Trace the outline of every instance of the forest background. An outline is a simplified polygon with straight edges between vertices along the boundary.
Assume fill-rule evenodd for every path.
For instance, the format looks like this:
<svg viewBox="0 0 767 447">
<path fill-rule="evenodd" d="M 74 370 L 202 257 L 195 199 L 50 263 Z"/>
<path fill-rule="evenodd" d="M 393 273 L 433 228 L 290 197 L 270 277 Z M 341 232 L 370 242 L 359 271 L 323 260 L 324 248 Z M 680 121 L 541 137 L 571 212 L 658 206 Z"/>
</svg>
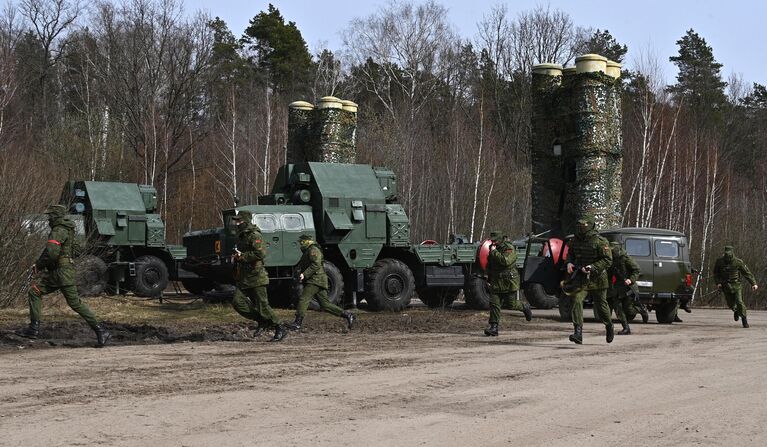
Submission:
<svg viewBox="0 0 767 447">
<path fill-rule="evenodd" d="M 201 12 L 190 13 L 176 0 L 126 0 L 121 2 L 65 0 L 21 0 L 0 11 L 0 255 L 0 306 L 18 302 L 24 271 L 38 253 L 40 241 L 26 233 L 20 224 L 23 217 L 42 212 L 46 204 L 56 202 L 66 179 L 107 180 L 145 183 L 156 186 L 169 241 L 178 242 L 186 231 L 220 225 L 220 209 L 232 207 L 235 195 L 244 205 L 269 192 L 277 168 L 285 161 L 287 103 L 330 95 L 358 102 L 358 162 L 391 167 L 399 176 L 400 198 L 411 218 L 414 239 L 445 239 L 453 232 L 478 240 L 497 227 L 518 238 L 530 231 L 531 67 L 541 61 L 570 65 L 577 54 L 598 53 L 624 64 L 623 131 L 624 143 L 623 192 L 624 226 L 669 228 L 688 234 L 694 267 L 701 271 L 696 299 L 704 304 L 724 304 L 709 276 L 713 263 L 727 243 L 750 265 L 760 283 L 765 280 L 767 245 L 767 87 L 733 76 L 724 80 L 712 47 L 692 28 L 677 40 L 678 54 L 665 56 L 679 68 L 675 83 L 667 85 L 662 76 L 661 59 L 648 50 L 625 62 L 628 49 L 606 30 L 577 25 L 565 11 L 543 6 L 513 14 L 502 4 L 487 11 L 472 37 L 458 36 L 444 6 L 435 2 L 383 4 L 374 14 L 354 19 L 343 28 L 343 50 L 310 52 L 297 26 L 272 6 L 254 16 L 245 30 L 230 30 L 224 21 Z M 746 297 L 751 308 L 762 302 L 761 292 Z"/>
</svg>

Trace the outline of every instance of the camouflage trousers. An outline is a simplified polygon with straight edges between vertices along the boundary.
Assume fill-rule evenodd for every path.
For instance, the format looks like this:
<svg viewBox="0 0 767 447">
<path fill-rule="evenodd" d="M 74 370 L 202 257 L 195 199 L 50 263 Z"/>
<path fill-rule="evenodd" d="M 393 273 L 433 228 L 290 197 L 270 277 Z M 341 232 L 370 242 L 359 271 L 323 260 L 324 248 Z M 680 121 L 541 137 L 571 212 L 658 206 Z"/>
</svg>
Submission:
<svg viewBox="0 0 767 447">
<path fill-rule="evenodd" d="M 500 293 L 490 293 L 490 311 L 489 324 L 498 324 L 500 321 L 501 313 L 501 309 L 508 309 L 512 310 L 523 311 L 523 304 L 518 298 L 518 291 L 512 291 L 514 292 Z"/>
<path fill-rule="evenodd" d="M 243 317 L 257 322 L 259 326 L 266 329 L 270 329 L 278 326 L 280 322 L 269 305 L 266 286 L 259 286 L 257 287 L 243 289 L 237 288 L 235 291 L 232 302 L 233 308 Z"/>
<path fill-rule="evenodd" d="M 40 321 L 41 317 L 41 297 L 57 291 L 61 292 L 70 308 L 83 318 L 92 329 L 98 326 L 99 322 L 88 305 L 81 301 L 77 292 L 77 289 L 75 285 L 60 286 L 52 282 L 45 280 L 38 284 L 34 282 L 30 287 L 28 294 L 28 301 L 30 313 L 30 320 L 35 321 Z"/>
<path fill-rule="evenodd" d="M 634 318 L 639 312 L 634 299 L 626 294 L 630 288 L 623 286 L 613 286 L 608 291 L 609 302 L 619 321 L 623 324 L 628 324 L 629 320 Z"/>
<path fill-rule="evenodd" d="M 730 290 L 726 290 L 723 286 L 722 292 L 729 308 L 736 312 L 741 316 L 746 317 L 747 315 L 747 310 L 743 300 L 742 290 L 740 286 L 736 287 L 730 287 Z"/>
<path fill-rule="evenodd" d="M 341 316 L 343 313 L 343 309 L 331 303 L 328 297 L 328 290 L 312 284 L 306 284 L 304 287 L 298 302 L 296 310 L 296 315 L 301 318 L 305 317 L 309 304 L 313 298 L 316 298 L 321 309 L 336 316 Z"/>
<path fill-rule="evenodd" d="M 573 304 L 571 313 L 573 324 L 583 326 L 583 305 L 584 299 L 588 297 L 592 300 L 598 319 L 607 327 L 612 325 L 611 318 L 611 313 L 607 299 L 607 289 L 599 289 L 595 290 L 584 290 L 577 293 L 573 298 Z"/>
</svg>

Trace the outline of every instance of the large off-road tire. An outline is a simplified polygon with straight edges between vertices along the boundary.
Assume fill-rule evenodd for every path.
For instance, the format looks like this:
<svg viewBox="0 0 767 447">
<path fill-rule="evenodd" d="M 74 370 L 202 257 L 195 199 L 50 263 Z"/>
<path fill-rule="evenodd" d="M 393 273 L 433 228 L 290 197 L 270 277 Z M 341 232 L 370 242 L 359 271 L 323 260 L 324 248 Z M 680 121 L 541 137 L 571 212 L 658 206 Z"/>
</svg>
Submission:
<svg viewBox="0 0 767 447">
<path fill-rule="evenodd" d="M 464 289 L 465 300 L 468 307 L 472 309 L 482 310 L 486 310 L 490 308 L 490 289 L 489 284 L 485 278 L 479 277 L 471 277 L 467 283 Z"/>
<path fill-rule="evenodd" d="M 435 287 L 425 287 L 417 290 L 418 295 L 420 300 L 430 308 L 443 308 L 448 307 L 457 299 L 461 289 L 457 288 Z"/>
<path fill-rule="evenodd" d="M 525 285 L 524 292 L 525 296 L 529 304 L 534 307 L 540 309 L 551 309 L 558 305 L 558 296 L 547 294 L 542 284 L 534 283 Z"/>
<path fill-rule="evenodd" d="M 560 316 L 560 321 L 565 322 L 572 322 L 572 298 L 563 294 L 558 297 L 558 308 Z"/>
<path fill-rule="evenodd" d="M 135 260 L 136 276 L 130 279 L 130 287 L 137 296 L 154 297 L 160 296 L 167 286 L 169 277 L 167 268 L 164 262 L 155 256 L 150 255 L 141 256 Z"/>
<path fill-rule="evenodd" d="M 332 263 L 328 261 L 323 261 L 323 267 L 328 278 L 328 299 L 331 303 L 344 308 L 344 281 L 343 276 L 339 269 Z M 313 299 L 309 305 L 309 309 L 315 310 L 319 310 L 321 309 L 316 299 Z"/>
<path fill-rule="evenodd" d="M 415 286 L 414 276 L 407 265 L 397 259 L 381 259 L 374 264 L 367 273 L 365 284 L 366 300 L 373 310 L 401 311 L 409 302 L 414 292 Z"/>
<path fill-rule="evenodd" d="M 97 296 L 101 294 L 106 288 L 108 278 L 107 265 L 103 260 L 93 255 L 85 255 L 75 260 L 76 282 L 78 294 L 82 297 Z"/>
<path fill-rule="evenodd" d="M 676 315 L 677 308 L 675 302 L 670 302 L 658 305 L 655 307 L 656 319 L 658 323 L 663 324 L 672 324 Z"/>
<path fill-rule="evenodd" d="M 181 282 L 185 289 L 190 293 L 194 295 L 202 295 L 206 292 L 213 290 L 216 286 L 215 282 L 209 279 L 205 278 L 182 278 Z"/>
</svg>

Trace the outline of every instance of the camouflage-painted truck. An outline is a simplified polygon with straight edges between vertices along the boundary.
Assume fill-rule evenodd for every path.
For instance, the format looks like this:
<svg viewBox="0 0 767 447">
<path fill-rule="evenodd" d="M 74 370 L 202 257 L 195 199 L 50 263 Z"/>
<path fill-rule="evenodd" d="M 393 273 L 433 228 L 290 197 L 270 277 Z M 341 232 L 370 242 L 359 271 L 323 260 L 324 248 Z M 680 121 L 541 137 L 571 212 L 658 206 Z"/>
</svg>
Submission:
<svg viewBox="0 0 767 447">
<path fill-rule="evenodd" d="M 186 233 L 183 242 L 189 256 L 182 263 L 183 268 L 202 277 L 196 286 L 196 293 L 211 288 L 217 283 L 234 283 L 231 258 L 238 238 L 231 219 L 238 209 L 253 212 L 253 221 L 263 233 L 268 253 L 265 264 L 272 283 L 270 298 L 273 304 L 288 304 L 292 298 L 297 264 L 301 256 L 298 239 L 303 234 L 312 235 L 323 248 L 326 260 L 325 268 L 330 280 L 330 300 L 337 303 L 365 300 L 372 309 L 398 311 L 406 306 L 416 291 L 423 302 L 432 307 L 446 306 L 452 303 L 466 284 L 472 282 L 479 268 L 476 262 L 478 244 L 462 243 L 460 236 L 449 244 L 438 244 L 431 241 L 420 244 L 410 243 L 410 223 L 404 208 L 397 201 L 397 183 L 395 174 L 390 170 L 363 164 L 306 162 L 286 165 L 280 168 L 270 195 L 259 197 L 259 205 L 249 205 L 223 211 L 223 227 Z M 467 287 L 467 302 L 473 298 Z"/>
<path fill-rule="evenodd" d="M 70 218 L 83 224 L 78 225 L 82 233 L 79 255 L 76 259 L 78 291 L 84 296 L 98 295 L 104 291 L 116 293 L 131 291 L 137 295 L 150 297 L 159 296 L 171 280 L 183 279 L 177 266 L 179 261 L 186 257 L 186 249 L 182 246 L 167 244 L 165 238 L 165 225 L 157 210 L 157 195 L 155 187 L 131 183 L 84 181 L 70 181 L 65 184 L 59 203 L 69 207 Z"/>
</svg>

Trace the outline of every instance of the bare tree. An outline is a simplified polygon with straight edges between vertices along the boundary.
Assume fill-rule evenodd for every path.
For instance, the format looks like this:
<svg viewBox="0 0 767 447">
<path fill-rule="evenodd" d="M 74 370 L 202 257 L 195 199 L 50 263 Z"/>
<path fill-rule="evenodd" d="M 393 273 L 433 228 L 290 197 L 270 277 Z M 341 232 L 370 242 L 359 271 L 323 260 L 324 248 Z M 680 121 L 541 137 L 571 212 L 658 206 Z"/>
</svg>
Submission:
<svg viewBox="0 0 767 447">
<path fill-rule="evenodd" d="M 16 17 L 16 11 L 12 4 L 7 3 L 0 16 L 0 149 L 2 149 L 3 134 L 5 129 L 6 117 L 6 110 L 11 103 L 18 87 L 17 74 L 17 63 L 16 50 L 21 34 L 21 29 Z"/>
</svg>

